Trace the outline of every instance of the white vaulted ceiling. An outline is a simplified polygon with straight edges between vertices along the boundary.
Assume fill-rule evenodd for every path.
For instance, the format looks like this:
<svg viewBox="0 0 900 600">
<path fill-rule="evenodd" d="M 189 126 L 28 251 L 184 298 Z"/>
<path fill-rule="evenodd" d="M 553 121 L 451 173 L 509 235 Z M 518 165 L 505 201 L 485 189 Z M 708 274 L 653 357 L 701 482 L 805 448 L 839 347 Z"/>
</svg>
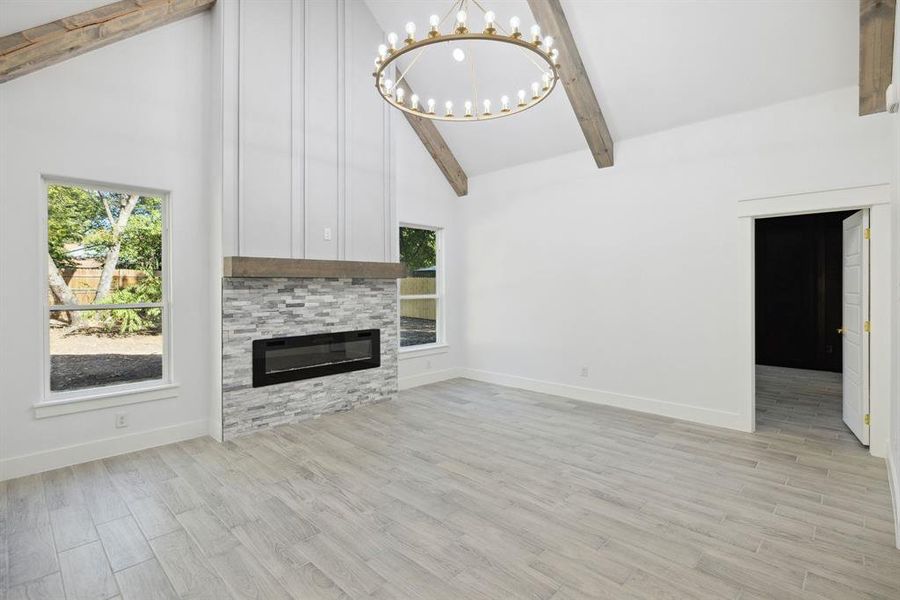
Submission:
<svg viewBox="0 0 900 600">
<path fill-rule="evenodd" d="M 561 0 L 614 140 L 620 140 L 856 84 L 858 62 L 858 0 Z M 521 115 L 488 123 L 439 123 L 439 128 L 459 161 L 470 176 L 587 147 L 564 92 L 561 87 L 544 104 Z M 413 20 L 423 32 L 430 14 L 445 14 L 450 4 L 447 0 L 365 0 L 384 30 L 402 33 L 406 21 Z M 489 0 L 483 5 L 495 11 L 499 22 L 505 24 L 512 15 L 520 16 L 524 31 L 534 22 L 525 0 Z M 434 94 L 441 106 L 442 70 L 416 70 L 411 73 L 411 84 Z"/>
</svg>

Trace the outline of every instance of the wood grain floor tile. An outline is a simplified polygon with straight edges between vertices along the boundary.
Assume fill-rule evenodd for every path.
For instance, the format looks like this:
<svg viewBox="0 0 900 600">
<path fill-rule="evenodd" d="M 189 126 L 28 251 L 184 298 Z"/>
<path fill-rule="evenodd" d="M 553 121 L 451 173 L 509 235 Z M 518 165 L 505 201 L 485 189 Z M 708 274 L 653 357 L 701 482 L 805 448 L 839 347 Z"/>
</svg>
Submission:
<svg viewBox="0 0 900 600">
<path fill-rule="evenodd" d="M 145 561 L 115 573 L 115 575 L 123 600 L 177 600 L 178 596 L 156 558 Z"/>
<path fill-rule="evenodd" d="M 22 584 L 11 589 L 8 593 L 8 600 L 66 600 L 66 597 L 62 582 L 60 572 L 56 572 L 44 577 Z"/>
<path fill-rule="evenodd" d="M 113 571 L 118 571 L 145 561 L 153 557 L 153 553 L 133 517 L 129 516 L 102 524 L 97 526 L 97 530 Z"/>
<path fill-rule="evenodd" d="M 68 600 L 104 600 L 119 595 L 118 587 L 102 546 L 100 542 L 94 542 L 63 552 L 59 554 L 60 571 Z"/>
</svg>

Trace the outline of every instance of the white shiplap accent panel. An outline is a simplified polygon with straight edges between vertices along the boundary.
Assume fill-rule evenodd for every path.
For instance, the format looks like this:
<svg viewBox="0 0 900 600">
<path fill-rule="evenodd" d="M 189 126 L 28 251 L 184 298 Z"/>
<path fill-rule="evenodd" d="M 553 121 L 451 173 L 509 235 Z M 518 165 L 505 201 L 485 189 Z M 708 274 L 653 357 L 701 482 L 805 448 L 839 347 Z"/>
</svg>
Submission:
<svg viewBox="0 0 900 600">
<path fill-rule="evenodd" d="M 305 136 L 305 167 L 306 259 L 337 259 L 339 176 L 340 147 L 338 134 L 339 92 L 341 86 L 338 81 L 340 70 L 337 50 L 339 25 L 337 3 L 332 1 L 308 0 L 306 8 L 306 27 L 305 50 L 306 61 L 305 82 L 306 121 Z M 332 240 L 326 241 L 323 234 L 326 227 L 332 229 Z"/>
<path fill-rule="evenodd" d="M 240 250 L 243 255 L 274 257 L 291 257 L 292 241 L 291 229 L 292 73 L 291 69 L 292 47 L 292 0 L 269 0 L 262 2 L 242 0 L 240 10 L 241 25 L 240 42 L 239 158 L 240 196 Z"/>
<path fill-rule="evenodd" d="M 348 14 L 349 62 L 346 69 L 349 113 L 348 128 L 352 133 L 348 157 L 351 168 L 348 179 L 348 193 L 349 217 L 347 221 L 352 252 L 348 255 L 352 260 L 371 261 L 389 260 L 390 254 L 385 242 L 385 232 L 394 233 L 389 220 L 390 195 L 384 184 L 388 174 L 385 147 L 385 103 L 375 91 L 371 58 L 367 59 L 382 40 L 383 34 L 365 4 L 358 2 Z"/>
<path fill-rule="evenodd" d="M 306 149 L 305 134 L 305 87 L 306 57 L 305 46 L 306 0 L 292 0 L 291 82 L 291 217 L 290 221 L 291 231 L 291 258 L 303 258 L 305 254 L 304 244 L 305 240 L 305 205 L 304 198 L 305 164 L 304 158 Z"/>
<path fill-rule="evenodd" d="M 218 21 L 220 39 L 221 63 L 218 67 L 221 71 L 222 133 L 221 177 L 222 181 L 222 255 L 239 255 L 239 192 L 240 188 L 239 173 L 239 109 L 240 87 L 239 67 L 240 63 L 240 2 L 227 2 L 214 6 L 213 13 Z"/>
<path fill-rule="evenodd" d="M 391 147 L 386 106 L 375 91 L 371 76 L 371 55 L 384 36 L 365 3 L 337 0 L 235 0 L 224 10 L 223 37 L 223 250 L 226 255 L 386 261 L 395 253 L 396 214 L 391 189 Z M 331 228 L 331 240 L 324 240 L 324 228 Z"/>
<path fill-rule="evenodd" d="M 350 174 L 352 170 L 349 159 L 350 139 L 351 131 L 348 111 L 350 106 L 348 90 L 351 88 L 348 79 L 349 68 L 348 49 L 351 42 L 348 33 L 348 25 L 353 3 L 340 2 L 336 4 L 337 14 L 337 44 L 336 51 L 338 62 L 337 101 L 338 105 L 337 124 L 338 153 L 337 157 L 338 165 L 337 227 L 337 258 L 346 261 L 350 254 L 350 230 L 348 223 L 350 212 L 349 202 L 350 192 Z"/>
</svg>

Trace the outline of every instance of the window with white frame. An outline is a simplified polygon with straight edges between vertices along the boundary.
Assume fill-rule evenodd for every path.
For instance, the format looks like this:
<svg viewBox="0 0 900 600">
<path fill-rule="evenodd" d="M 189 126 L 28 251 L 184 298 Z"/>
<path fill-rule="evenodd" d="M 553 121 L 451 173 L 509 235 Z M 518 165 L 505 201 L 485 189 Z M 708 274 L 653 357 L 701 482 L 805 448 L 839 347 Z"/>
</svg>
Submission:
<svg viewBox="0 0 900 600">
<path fill-rule="evenodd" d="M 442 317 L 443 271 L 441 256 L 442 230 L 420 226 L 401 226 L 399 231 L 400 241 L 400 259 L 407 270 L 407 276 L 400 280 L 400 344 L 403 349 L 443 343 L 443 321 Z"/>
<path fill-rule="evenodd" d="M 162 196 L 133 191 L 108 189 L 98 186 L 48 182 L 47 189 L 47 225 L 48 259 L 47 279 L 48 327 L 46 333 L 48 364 L 45 390 L 48 399 L 59 399 L 101 391 L 132 390 L 155 386 L 168 381 L 167 323 L 169 314 L 166 279 L 166 199 Z"/>
</svg>

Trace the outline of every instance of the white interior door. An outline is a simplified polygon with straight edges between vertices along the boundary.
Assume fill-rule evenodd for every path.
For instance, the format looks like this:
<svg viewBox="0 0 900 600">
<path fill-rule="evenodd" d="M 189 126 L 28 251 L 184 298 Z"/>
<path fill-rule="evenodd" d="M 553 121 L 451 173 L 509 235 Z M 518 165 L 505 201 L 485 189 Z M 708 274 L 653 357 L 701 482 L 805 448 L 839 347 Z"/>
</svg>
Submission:
<svg viewBox="0 0 900 600">
<path fill-rule="evenodd" d="M 869 427 L 868 423 L 869 405 L 869 335 L 867 326 L 869 310 L 869 255 L 866 234 L 869 224 L 868 210 L 861 210 L 843 221 L 843 234 L 842 333 L 843 379 L 843 420 L 864 445 L 869 445 Z"/>
</svg>

